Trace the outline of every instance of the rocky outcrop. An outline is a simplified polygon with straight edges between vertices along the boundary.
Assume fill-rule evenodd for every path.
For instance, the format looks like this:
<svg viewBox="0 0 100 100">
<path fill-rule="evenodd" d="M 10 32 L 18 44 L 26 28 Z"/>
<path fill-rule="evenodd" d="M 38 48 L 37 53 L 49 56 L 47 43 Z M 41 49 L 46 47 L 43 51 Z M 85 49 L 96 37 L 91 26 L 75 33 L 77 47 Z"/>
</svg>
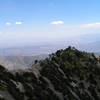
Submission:
<svg viewBox="0 0 100 100">
<path fill-rule="evenodd" d="M 2 66 L 0 66 L 0 100 L 100 100 L 100 62 L 98 58 L 93 54 L 90 54 L 85 52 L 81 52 L 74 48 L 70 47 L 64 50 L 59 50 L 55 53 L 50 55 L 49 57 L 44 60 L 40 61 L 36 61 L 36 63 L 31 67 L 33 68 L 23 70 L 9 71 Z"/>
</svg>

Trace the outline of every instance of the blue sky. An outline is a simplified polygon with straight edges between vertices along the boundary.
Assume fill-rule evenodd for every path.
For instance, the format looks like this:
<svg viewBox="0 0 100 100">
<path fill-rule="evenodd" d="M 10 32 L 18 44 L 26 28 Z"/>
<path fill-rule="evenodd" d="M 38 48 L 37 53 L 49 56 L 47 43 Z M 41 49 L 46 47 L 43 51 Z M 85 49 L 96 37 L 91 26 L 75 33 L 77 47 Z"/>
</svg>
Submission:
<svg viewBox="0 0 100 100">
<path fill-rule="evenodd" d="M 92 34 L 88 36 L 90 36 L 93 34 L 99 34 L 100 32 L 100 0 L 0 0 L 0 43 L 0 47 L 8 47 L 29 44 L 34 44 L 43 43 L 60 41 L 64 39 L 75 38 L 73 39 L 77 40 L 77 36 Z"/>
<path fill-rule="evenodd" d="M 100 8 L 100 0 L 0 0 L 0 16 L 1 16 L 0 20 L 3 24 L 4 21 L 10 21 L 12 22 L 16 20 L 20 21 L 25 21 L 26 25 L 27 24 L 37 25 L 35 24 L 43 25 L 48 24 L 48 22 L 55 20 L 61 20 L 65 21 L 66 24 L 79 24 L 94 23 L 100 21 L 99 16 L 100 18 L 100 12 L 99 14 Z"/>
</svg>

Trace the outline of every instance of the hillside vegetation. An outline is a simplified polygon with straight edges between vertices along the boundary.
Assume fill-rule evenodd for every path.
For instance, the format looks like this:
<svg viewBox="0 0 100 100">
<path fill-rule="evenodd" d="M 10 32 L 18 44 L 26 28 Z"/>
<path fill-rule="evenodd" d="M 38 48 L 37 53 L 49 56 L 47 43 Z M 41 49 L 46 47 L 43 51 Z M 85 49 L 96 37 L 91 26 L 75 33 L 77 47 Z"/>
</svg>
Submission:
<svg viewBox="0 0 100 100">
<path fill-rule="evenodd" d="M 0 100 L 100 100 L 100 58 L 90 53 L 82 52 L 72 47 L 69 47 L 64 50 L 59 50 L 55 53 L 51 54 L 49 57 L 44 60 L 39 61 L 35 61 L 35 64 L 31 67 L 33 68 L 23 70 L 9 71 L 2 66 L 0 66 Z"/>
</svg>

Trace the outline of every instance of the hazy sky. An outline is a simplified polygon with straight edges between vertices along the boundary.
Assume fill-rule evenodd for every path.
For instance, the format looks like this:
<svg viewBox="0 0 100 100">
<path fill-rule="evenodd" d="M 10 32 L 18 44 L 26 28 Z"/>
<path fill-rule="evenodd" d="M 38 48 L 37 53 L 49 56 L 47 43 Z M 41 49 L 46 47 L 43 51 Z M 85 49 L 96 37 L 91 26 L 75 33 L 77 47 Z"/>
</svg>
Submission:
<svg viewBox="0 0 100 100">
<path fill-rule="evenodd" d="M 74 38 L 76 41 L 78 35 L 86 35 L 90 34 L 90 35 L 100 33 L 100 0 L 0 0 L 0 47 L 7 47 L 25 45 L 31 44 L 35 45 L 41 43 L 47 43 L 54 42 L 65 39 Z"/>
</svg>

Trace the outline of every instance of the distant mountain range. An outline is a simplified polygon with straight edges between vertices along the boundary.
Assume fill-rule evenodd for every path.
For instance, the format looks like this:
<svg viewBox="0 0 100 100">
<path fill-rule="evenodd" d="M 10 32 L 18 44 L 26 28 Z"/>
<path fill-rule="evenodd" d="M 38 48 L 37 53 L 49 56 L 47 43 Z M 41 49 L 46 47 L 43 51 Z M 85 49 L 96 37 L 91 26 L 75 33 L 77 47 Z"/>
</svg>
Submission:
<svg viewBox="0 0 100 100">
<path fill-rule="evenodd" d="M 0 65 L 2 65 L 6 67 L 7 69 L 12 70 L 19 69 L 23 69 L 31 67 L 34 63 L 35 60 L 41 60 L 47 57 L 47 55 L 40 55 L 38 56 L 0 56 Z"/>
<path fill-rule="evenodd" d="M 7 66 L 5 67 L 12 70 L 13 69 L 24 69 L 32 65 L 37 58 L 37 60 L 44 59 L 49 54 L 56 51 L 56 50 L 67 47 L 68 45 L 68 43 L 66 42 L 63 44 L 61 41 L 60 43 L 50 44 L 47 45 L 33 46 L 14 48 L 10 48 L 0 49 L 0 64 L 4 66 Z M 100 41 L 96 41 L 98 42 L 92 42 L 77 44 L 71 44 L 80 50 L 94 53 L 98 56 L 100 56 Z M 40 56 L 37 56 L 38 55 Z"/>
<path fill-rule="evenodd" d="M 20 47 L 12 48 L 4 48 L 0 49 L 0 56 L 30 56 L 43 55 L 47 55 L 56 51 L 57 50 L 61 49 L 61 48 L 65 49 L 64 48 L 69 46 L 70 45 L 75 47 L 79 49 L 80 50 L 89 52 L 98 53 L 100 52 L 100 48 L 99 44 L 100 46 L 100 41 L 93 42 L 81 43 L 83 42 L 79 43 L 68 43 L 64 41 L 65 42 L 61 42 L 52 44 L 45 45 L 33 46 Z"/>
<path fill-rule="evenodd" d="M 55 50 L 63 49 L 69 46 L 69 45 L 78 48 L 78 49 L 84 51 L 82 50 L 89 52 L 99 53 L 100 51 L 100 33 L 97 33 L 93 34 L 86 34 L 78 36 L 77 36 L 70 38 L 66 38 L 66 37 L 62 39 L 62 38 L 58 40 L 54 40 L 50 42 L 46 43 L 45 41 L 45 43 L 41 43 L 35 44 L 34 43 L 29 45 L 30 44 L 18 46 L 16 44 L 15 47 L 4 48 L 0 48 L 0 56 L 34 56 L 39 55 L 43 54 L 41 55 L 47 54 L 45 55 L 50 54 L 52 53 L 57 51 Z"/>
</svg>

